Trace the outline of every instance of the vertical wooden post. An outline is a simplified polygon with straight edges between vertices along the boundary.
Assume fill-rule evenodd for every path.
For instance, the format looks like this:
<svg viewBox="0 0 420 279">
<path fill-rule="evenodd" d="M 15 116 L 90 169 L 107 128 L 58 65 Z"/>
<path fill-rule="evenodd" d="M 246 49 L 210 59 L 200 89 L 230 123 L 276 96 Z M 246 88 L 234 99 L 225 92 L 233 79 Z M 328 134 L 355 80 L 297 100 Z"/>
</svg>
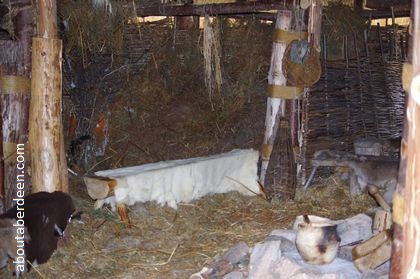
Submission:
<svg viewBox="0 0 420 279">
<path fill-rule="evenodd" d="M 266 171 L 268 166 L 269 160 L 278 128 L 280 116 L 284 116 L 285 112 L 285 99 L 268 96 L 267 99 L 267 104 L 265 124 L 265 131 L 263 144 L 260 152 L 261 162 L 261 171 L 259 179 L 260 183 L 264 184 L 264 180 L 266 175 Z M 269 89 L 271 85 L 286 85 L 286 79 L 282 70 L 282 59 L 288 43 L 276 42 L 273 42 L 271 62 L 268 77 Z M 292 10 L 279 10 L 277 14 L 275 29 L 282 31 L 289 31 L 291 27 L 292 14 Z"/>
<path fill-rule="evenodd" d="M 38 12 L 39 16 L 38 25 L 38 36 L 42 38 L 49 39 L 58 39 L 57 24 L 57 9 L 56 0 L 38 0 Z"/>
<path fill-rule="evenodd" d="M 30 88 L 30 79 L 24 76 L 10 75 L 0 76 L 0 102 L 1 112 L 4 118 L 2 131 L 3 137 L 3 151 L 2 155 L 4 160 L 4 175 L 5 209 L 12 207 L 12 202 L 16 195 L 17 190 L 16 186 L 17 172 L 16 164 L 17 154 L 17 144 L 25 144 L 27 139 L 27 119 L 28 111 L 27 104 L 29 104 Z M 29 161 L 27 149 L 25 152 L 25 156 Z M 25 173 L 19 173 L 19 175 L 25 175 Z"/>
<path fill-rule="evenodd" d="M 3 145 L 1 141 L 0 148 L 0 214 L 4 212 L 5 210 L 5 203 L 6 205 L 5 196 L 4 177 L 4 168 L 3 149 Z M 0 139 L 4 138 L 3 137 L 2 128 L 2 122 L 4 121 L 0 121 Z"/>
<path fill-rule="evenodd" d="M 420 175 L 420 84 L 420 3 L 417 1 L 413 1 L 412 6 L 414 10 L 414 18 L 412 28 L 413 32 L 412 57 L 413 75 L 406 114 L 407 128 L 408 129 L 407 138 L 405 185 L 403 236 L 402 263 L 402 274 L 401 278 L 407 278 L 409 279 L 420 278 L 420 185 L 419 181 Z"/>
<path fill-rule="evenodd" d="M 30 77 L 31 71 L 31 45 L 33 33 L 33 19 L 32 8 L 33 7 L 29 6 L 25 8 L 27 9 L 22 9 L 16 16 L 15 20 L 16 30 L 16 34 L 22 47 L 23 61 L 23 65 L 22 74 L 27 77 Z M 28 118 L 28 111 L 29 105 L 28 103 L 26 115 Z M 30 0 L 28 5 L 31 5 Z"/>
<path fill-rule="evenodd" d="M 30 110 L 30 128 L 29 139 L 31 144 L 32 162 L 32 174 L 33 192 L 44 191 L 51 192 L 57 190 L 64 191 L 68 191 L 68 184 L 67 169 L 64 150 L 64 143 L 62 127 L 62 98 L 61 94 L 62 90 L 62 42 L 58 39 L 57 26 L 57 8 L 55 0 L 39 0 L 38 5 L 39 10 L 38 37 L 33 39 L 32 54 L 32 94 Z"/>
<path fill-rule="evenodd" d="M 407 93 L 407 105 L 401 149 L 401 158 L 398 183 L 396 191 L 393 198 L 393 221 L 394 235 L 391 264 L 390 278 L 395 279 L 409 279 L 420 278 L 420 185 L 417 180 L 420 176 L 420 132 L 418 128 L 420 123 L 420 3 L 417 1 L 412 1 L 409 48 L 408 56 L 408 60 L 412 61 L 412 65 L 407 63 L 404 65 L 402 78 L 403 82 L 403 86 Z"/>
<path fill-rule="evenodd" d="M 20 174 L 19 179 L 22 179 L 22 173 L 16 169 L 17 148 L 17 144 L 24 144 L 27 142 L 28 130 L 28 122 L 30 87 L 30 78 L 31 63 L 30 56 L 31 38 L 33 33 L 32 14 L 32 4 L 30 0 L 21 1 L 11 0 L 9 3 L 12 11 L 18 5 L 18 12 L 14 18 L 14 26 L 15 34 L 18 40 L 14 41 L 2 41 L 8 42 L 10 46 L 0 51 L 9 54 L 10 60 L 0 62 L 0 112 L 2 123 L 1 139 L 2 151 L 1 155 L 2 161 L 0 165 L 1 171 L 0 196 L 3 196 L 1 212 L 11 207 L 13 198 L 15 198 L 17 190 L 16 185 L 17 174 Z M 29 154 L 26 146 L 25 155 L 25 165 L 29 167 Z M 27 180 L 25 183 L 25 190 L 28 189 L 29 184 Z M 3 58 L 8 56 L 4 54 Z"/>
</svg>

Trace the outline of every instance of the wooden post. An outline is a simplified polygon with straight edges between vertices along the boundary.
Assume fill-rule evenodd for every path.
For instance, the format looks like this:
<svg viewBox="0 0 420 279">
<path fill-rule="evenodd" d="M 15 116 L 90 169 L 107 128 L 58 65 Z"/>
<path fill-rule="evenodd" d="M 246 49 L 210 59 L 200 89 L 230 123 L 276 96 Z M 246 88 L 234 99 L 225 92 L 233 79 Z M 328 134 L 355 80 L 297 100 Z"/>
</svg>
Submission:
<svg viewBox="0 0 420 279">
<path fill-rule="evenodd" d="M 62 127 L 62 55 L 62 42 L 58 39 L 57 28 L 57 9 L 55 0 L 41 0 L 38 2 L 39 14 L 39 24 L 38 37 L 33 39 L 32 52 L 32 94 L 30 110 L 29 137 L 32 156 L 32 174 L 33 192 L 44 191 L 51 192 L 57 190 L 68 192 L 68 184 L 67 169 L 64 150 L 64 143 Z"/>
<path fill-rule="evenodd" d="M 419 128 L 420 122 L 420 3 L 414 0 L 411 7 L 414 8 L 414 18 L 412 27 L 413 33 L 412 55 L 413 75 L 406 114 L 407 130 L 408 130 L 407 137 L 405 184 L 403 231 L 402 268 L 402 273 L 401 278 L 407 278 L 409 279 L 420 278 L 420 185 L 419 181 L 420 173 L 420 132 Z"/>
<path fill-rule="evenodd" d="M 391 264 L 390 277 L 393 279 L 420 278 L 420 207 L 420 186 L 417 179 L 420 175 L 420 148 L 420 133 L 418 127 L 420 120 L 420 12 L 420 6 L 417 0 L 412 2 L 409 46 L 408 59 L 413 64 L 405 63 L 403 69 L 402 80 L 403 86 L 407 93 L 407 104 L 406 115 L 404 124 L 403 137 L 401 144 L 401 158 L 397 188 L 393 198 L 393 221 L 394 235 Z"/>
<path fill-rule="evenodd" d="M 6 201 L 5 200 L 5 196 L 4 177 L 4 168 L 3 149 L 3 145 L 1 142 L 0 147 L 0 214 L 7 210 L 5 208 Z M 4 138 L 3 137 L 2 128 L 2 122 L 4 121 L 0 121 L 0 139 Z"/>
<path fill-rule="evenodd" d="M 2 131 L 3 137 L 3 151 L 2 156 L 4 160 L 4 177 L 5 209 L 12 207 L 13 198 L 16 198 L 16 193 L 18 189 L 16 188 L 17 170 L 16 164 L 17 154 L 17 144 L 25 144 L 27 139 L 27 120 L 30 91 L 30 79 L 24 76 L 10 75 L 0 76 L 0 100 L 1 112 L 4 118 Z M 29 160 L 28 151 L 24 147 L 23 152 L 27 160 Z M 19 175 L 25 175 L 25 173 L 19 173 Z M 22 177 L 18 178 L 23 180 Z"/>
<path fill-rule="evenodd" d="M 27 76 L 25 77 L 30 77 L 31 71 L 31 44 L 33 33 L 33 19 L 31 1 L 28 1 L 27 8 L 23 9 L 17 14 L 15 18 L 16 32 L 17 37 L 22 47 L 23 61 L 22 75 Z M 28 118 L 28 111 L 29 105 L 27 109 L 26 115 Z"/>
<path fill-rule="evenodd" d="M 307 38 L 307 32 L 293 32 L 291 29 L 291 25 L 293 13 L 291 10 L 278 10 L 275 28 L 273 36 L 273 45 L 270 69 L 268 76 L 268 92 L 264 139 L 260 153 L 261 163 L 261 170 L 259 178 L 260 183 L 264 184 L 267 169 L 274 142 L 278 128 L 280 118 L 285 116 L 286 99 L 295 99 L 299 97 L 303 94 L 303 88 L 287 86 L 287 82 L 282 67 L 282 62 L 285 51 L 289 43 L 294 40 Z"/>
<path fill-rule="evenodd" d="M 264 184 L 265 176 L 277 131 L 280 117 L 285 115 L 285 99 L 268 96 L 267 99 L 267 104 L 265 124 L 265 131 L 263 144 L 260 152 L 261 162 L 261 171 L 259 179 L 260 183 Z M 271 62 L 268 77 L 268 81 L 269 85 L 286 85 L 286 79 L 282 70 L 282 61 L 285 50 L 288 44 L 277 41 L 273 42 Z M 292 10 L 278 10 L 275 28 L 277 30 L 289 31 L 291 26 L 292 14 Z"/>
<path fill-rule="evenodd" d="M 3 204 L 0 213 L 12 206 L 12 200 L 16 197 L 17 173 L 21 181 L 25 173 L 18 172 L 16 165 L 17 151 L 17 144 L 24 144 L 27 142 L 28 130 L 28 120 L 30 89 L 30 75 L 31 65 L 30 56 L 31 38 L 33 33 L 32 14 L 32 5 L 30 0 L 11 0 L 9 3 L 11 8 L 19 11 L 14 17 L 14 28 L 17 41 L 2 41 L 2 48 L 0 51 L 3 55 L 0 64 L 0 112 L 2 124 L 1 139 L 2 148 L 0 169 L 1 177 L 0 190 Z M 29 156 L 28 147 L 24 147 L 25 166 L 29 167 Z M 29 181 L 25 181 L 25 190 L 29 188 Z"/>
</svg>

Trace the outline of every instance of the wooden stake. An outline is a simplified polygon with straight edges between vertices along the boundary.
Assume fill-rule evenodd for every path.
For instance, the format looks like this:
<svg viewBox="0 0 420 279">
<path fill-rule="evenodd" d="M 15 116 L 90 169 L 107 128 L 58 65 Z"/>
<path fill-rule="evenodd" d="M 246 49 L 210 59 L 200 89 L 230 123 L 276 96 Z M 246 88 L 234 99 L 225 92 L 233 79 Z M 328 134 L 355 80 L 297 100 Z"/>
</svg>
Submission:
<svg viewBox="0 0 420 279">
<path fill-rule="evenodd" d="M 410 34 L 408 60 L 412 60 L 413 78 L 408 95 L 406 115 L 404 124 L 403 137 L 401 145 L 401 159 L 399 171 L 399 176 L 397 188 L 393 198 L 393 221 L 394 235 L 390 275 L 392 279 L 420 278 L 420 210 L 420 185 L 417 180 L 420 175 L 420 133 L 418 126 L 420 123 L 420 31 L 420 3 L 413 1 L 412 8 Z"/>
<path fill-rule="evenodd" d="M 40 38 L 34 38 L 32 48 L 32 94 L 30 110 L 29 136 L 32 158 L 32 172 L 33 192 L 44 191 L 52 192 L 56 190 L 62 190 L 61 161 L 60 154 L 62 137 L 61 104 L 61 57 L 62 45 L 61 40 Z"/>
<path fill-rule="evenodd" d="M 62 42 L 58 39 L 57 26 L 57 6 L 55 0 L 42 0 L 38 2 L 38 29 L 38 38 L 33 39 L 32 59 L 33 63 L 32 67 L 32 95 L 30 113 L 30 136 L 32 159 L 33 187 L 33 192 L 43 191 L 47 191 L 51 192 L 57 190 L 68 192 L 68 182 L 67 167 L 65 155 L 62 125 L 62 98 L 61 94 L 62 90 Z"/>
<path fill-rule="evenodd" d="M 2 61 L 3 65 L 0 65 L 0 78 L 9 75 L 9 78 L 0 80 L 0 115 L 2 115 L 2 137 L 0 137 L 0 145 L 4 142 L 3 151 L 0 155 L 3 158 L 3 152 L 7 152 L 8 160 L 3 161 L 0 165 L 0 178 L 3 183 L 0 183 L 4 196 L 4 211 L 12 206 L 12 201 L 16 196 L 17 189 L 16 184 L 17 174 L 22 175 L 21 170 L 18 171 L 16 167 L 16 144 L 26 144 L 28 133 L 28 123 L 30 83 L 29 81 L 31 66 L 30 54 L 31 40 L 33 32 L 32 15 L 32 6 L 31 1 L 9 1 L 11 10 L 18 12 L 14 17 L 14 29 L 17 40 L 8 47 L 0 50 L 1 52 L 10 54 L 2 57 L 11 57 L 6 61 Z M 15 79 L 16 83 L 12 84 L 17 86 L 4 86 L 3 82 L 9 82 L 10 78 Z M 25 154 L 25 166 L 29 168 L 29 152 Z M 30 182 L 25 180 L 25 190 L 29 189 Z M 29 83 L 29 86 L 22 87 L 19 85 Z M 11 152 L 14 153 L 11 158 Z M 3 211 L 0 207 L 0 213 Z"/>
<path fill-rule="evenodd" d="M 260 183 L 264 185 L 264 181 L 272 148 L 278 128 L 280 116 L 284 116 L 285 112 L 285 99 L 267 97 L 267 103 L 264 138 L 262 150 L 267 150 L 261 153 L 261 171 L 259 179 Z M 286 85 L 286 79 L 282 70 L 282 59 L 288 43 L 283 43 L 275 41 L 273 45 L 270 69 L 268 76 L 268 81 L 269 85 Z M 280 30 L 289 31 L 291 27 L 292 14 L 292 10 L 278 10 L 275 28 Z"/>
<path fill-rule="evenodd" d="M 412 25 L 413 35 L 412 55 L 413 59 L 413 76 L 406 115 L 407 129 L 408 129 L 407 138 L 405 184 L 403 236 L 402 263 L 402 274 L 401 278 L 407 278 L 409 279 L 420 278 L 420 185 L 419 181 L 420 175 L 420 131 L 419 127 L 420 123 L 420 3 L 414 0 L 412 6 L 414 9 L 414 24 Z"/>
<path fill-rule="evenodd" d="M 3 145 L 1 142 L 0 147 L 0 214 L 4 212 L 6 208 L 5 207 L 6 202 L 5 200 L 5 196 L 4 177 L 4 169 L 3 150 Z M 4 138 L 3 137 L 2 128 L 2 122 L 4 121 L 0 121 L 0 139 Z"/>
</svg>

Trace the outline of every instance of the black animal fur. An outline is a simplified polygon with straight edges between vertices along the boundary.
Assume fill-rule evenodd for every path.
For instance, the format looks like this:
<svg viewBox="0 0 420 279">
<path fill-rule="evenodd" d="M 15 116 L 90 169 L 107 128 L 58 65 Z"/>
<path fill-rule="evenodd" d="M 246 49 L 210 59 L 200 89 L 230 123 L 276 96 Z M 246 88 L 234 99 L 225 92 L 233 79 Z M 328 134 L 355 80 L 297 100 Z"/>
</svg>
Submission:
<svg viewBox="0 0 420 279">
<path fill-rule="evenodd" d="M 70 218 L 75 211 L 75 207 L 71 198 L 68 194 L 57 191 L 52 193 L 44 192 L 40 192 L 27 196 L 24 201 L 24 222 L 32 239 L 25 246 L 26 259 L 33 264 L 41 264 L 47 262 L 57 247 L 57 242 L 65 230 Z M 0 218 L 16 218 L 17 208 L 15 206 L 0 216 Z M 28 265 L 28 271 L 31 265 Z"/>
</svg>

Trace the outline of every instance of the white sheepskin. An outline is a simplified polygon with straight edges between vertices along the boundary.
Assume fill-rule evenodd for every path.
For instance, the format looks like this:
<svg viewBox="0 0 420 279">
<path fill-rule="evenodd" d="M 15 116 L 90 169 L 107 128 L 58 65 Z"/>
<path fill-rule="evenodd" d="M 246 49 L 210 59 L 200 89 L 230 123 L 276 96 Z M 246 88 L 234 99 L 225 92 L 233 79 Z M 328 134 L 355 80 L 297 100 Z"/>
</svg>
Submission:
<svg viewBox="0 0 420 279">
<path fill-rule="evenodd" d="M 213 193 L 225 193 L 231 191 L 237 191 L 246 195 L 254 195 L 260 191 L 259 189 L 257 173 L 257 164 L 259 155 L 258 151 L 251 149 L 245 150 L 234 150 L 230 152 L 211 156 L 168 161 L 154 163 L 131 167 L 100 171 L 96 172 L 95 175 L 112 178 L 117 180 L 117 186 L 114 191 L 116 202 L 128 205 L 132 205 L 137 202 L 155 201 L 162 206 L 167 205 L 173 208 L 177 208 L 177 203 L 191 201 Z"/>
</svg>

